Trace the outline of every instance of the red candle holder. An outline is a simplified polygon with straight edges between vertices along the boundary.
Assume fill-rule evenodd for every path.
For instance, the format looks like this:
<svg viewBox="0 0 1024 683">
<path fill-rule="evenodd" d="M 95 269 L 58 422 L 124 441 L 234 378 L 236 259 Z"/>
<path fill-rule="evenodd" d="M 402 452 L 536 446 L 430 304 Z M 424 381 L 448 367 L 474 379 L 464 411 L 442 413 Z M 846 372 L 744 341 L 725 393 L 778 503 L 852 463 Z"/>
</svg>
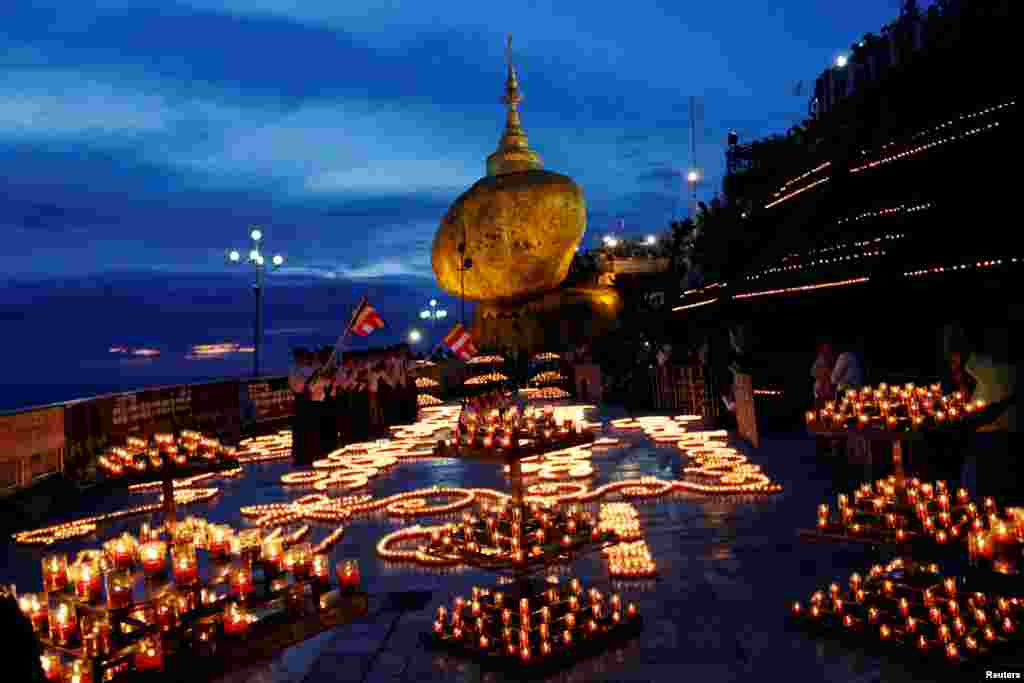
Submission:
<svg viewBox="0 0 1024 683">
<path fill-rule="evenodd" d="M 188 545 L 180 545 L 175 547 L 172 553 L 173 557 L 174 578 L 176 583 L 180 586 L 190 586 L 194 584 L 198 581 L 198 565 L 194 546 Z"/>
<path fill-rule="evenodd" d="M 123 609 L 129 607 L 133 602 L 134 577 L 128 570 L 117 570 L 108 573 L 106 576 L 106 588 L 108 609 Z"/>
<path fill-rule="evenodd" d="M 63 677 L 63 665 L 60 657 L 55 654 L 45 654 L 40 656 L 40 661 L 46 681 L 60 682 Z"/>
<path fill-rule="evenodd" d="M 93 683 L 92 668 L 91 663 L 81 660 L 74 660 L 65 672 L 65 677 L 66 683 Z"/>
<path fill-rule="evenodd" d="M 159 638 L 146 638 L 139 642 L 134 653 L 134 662 L 136 671 L 140 672 L 157 671 L 162 671 L 164 667 L 164 662 L 162 646 Z"/>
<path fill-rule="evenodd" d="M 42 564 L 44 588 L 46 592 L 54 592 L 63 590 L 67 586 L 68 580 L 68 569 L 67 556 L 64 554 L 52 554 L 43 558 Z"/>
<path fill-rule="evenodd" d="M 27 593 L 19 597 L 19 608 L 30 622 L 34 633 L 38 635 L 46 633 L 48 625 L 48 606 L 46 602 L 46 596 L 32 593 Z"/>
<path fill-rule="evenodd" d="M 76 564 L 72 566 L 69 573 L 74 585 L 76 597 L 84 603 L 90 603 L 98 598 L 101 588 L 101 574 L 99 570 L 98 563 L 85 562 Z"/>
<path fill-rule="evenodd" d="M 140 547 L 140 556 L 144 571 L 147 576 L 155 576 L 163 574 L 166 570 L 167 564 L 167 544 L 162 541 L 155 541 L 144 542 Z"/>
<path fill-rule="evenodd" d="M 236 567 L 232 572 L 230 581 L 232 594 L 240 598 L 244 599 L 251 595 L 254 591 L 253 579 L 251 570 L 247 567 Z"/>
<path fill-rule="evenodd" d="M 344 591 L 354 591 L 360 588 L 361 579 L 358 560 L 347 560 L 337 566 L 336 571 L 338 576 L 340 588 Z"/>
<path fill-rule="evenodd" d="M 237 636 L 245 634 L 248 630 L 251 622 L 251 615 L 245 610 L 234 604 L 229 604 L 225 610 L 223 618 L 223 623 L 225 634 L 231 636 Z"/>
<path fill-rule="evenodd" d="M 68 647 L 75 639 L 77 635 L 78 625 L 77 611 L 74 602 L 69 598 L 62 597 L 55 600 L 51 606 L 48 613 L 51 639 L 58 645 Z"/>
</svg>

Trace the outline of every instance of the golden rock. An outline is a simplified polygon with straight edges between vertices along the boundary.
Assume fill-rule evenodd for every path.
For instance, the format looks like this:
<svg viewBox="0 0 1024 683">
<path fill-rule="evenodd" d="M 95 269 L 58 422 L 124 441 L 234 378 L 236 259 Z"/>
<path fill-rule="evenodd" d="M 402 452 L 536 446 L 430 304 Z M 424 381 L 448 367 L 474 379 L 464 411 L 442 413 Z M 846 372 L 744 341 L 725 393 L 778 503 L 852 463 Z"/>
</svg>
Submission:
<svg viewBox="0 0 1024 683">
<path fill-rule="evenodd" d="M 504 101 L 508 108 L 505 128 L 496 151 L 487 158 L 487 175 L 456 200 L 442 220 L 432 246 L 432 266 L 440 287 L 450 294 L 478 301 L 491 301 L 520 299 L 554 289 L 564 280 L 586 227 L 586 205 L 581 188 L 569 177 L 545 170 L 538 154 L 531 149 L 517 109 L 522 98 L 509 51 Z M 467 259 L 471 262 L 470 268 L 464 268 Z"/>
<path fill-rule="evenodd" d="M 471 300 L 515 299 L 556 288 L 566 277 L 574 254 L 586 227 L 586 210 L 582 189 L 567 176 L 544 170 L 532 170 L 483 178 L 455 201 L 443 219 L 433 242 L 432 265 L 440 287 L 454 296 L 462 295 Z M 465 242 L 465 254 L 472 262 L 472 267 L 463 273 L 460 268 L 459 246 Z"/>
</svg>

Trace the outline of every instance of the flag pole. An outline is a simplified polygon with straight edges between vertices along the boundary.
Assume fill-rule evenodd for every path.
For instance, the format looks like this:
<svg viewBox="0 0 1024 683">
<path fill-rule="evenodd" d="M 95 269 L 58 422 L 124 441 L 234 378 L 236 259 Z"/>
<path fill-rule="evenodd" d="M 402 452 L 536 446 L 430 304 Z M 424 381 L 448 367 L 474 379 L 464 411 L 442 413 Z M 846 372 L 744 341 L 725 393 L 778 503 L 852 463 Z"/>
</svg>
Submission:
<svg viewBox="0 0 1024 683">
<path fill-rule="evenodd" d="M 361 299 L 359 304 L 352 314 L 350 321 L 334 346 L 330 357 L 324 367 L 329 366 L 338 353 L 339 346 L 343 345 L 347 338 L 356 319 L 368 301 L 367 297 L 364 295 Z"/>
</svg>

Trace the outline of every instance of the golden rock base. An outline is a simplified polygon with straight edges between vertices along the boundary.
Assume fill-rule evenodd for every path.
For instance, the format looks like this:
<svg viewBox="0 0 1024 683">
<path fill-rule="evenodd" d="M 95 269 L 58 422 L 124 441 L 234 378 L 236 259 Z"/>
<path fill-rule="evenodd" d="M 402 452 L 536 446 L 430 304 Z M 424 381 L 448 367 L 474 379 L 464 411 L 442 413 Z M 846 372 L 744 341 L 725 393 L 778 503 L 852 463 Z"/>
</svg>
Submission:
<svg viewBox="0 0 1024 683">
<path fill-rule="evenodd" d="M 556 289 L 514 302 L 501 301 L 481 302 L 476 306 L 471 332 L 478 347 L 514 348 L 530 354 L 546 351 L 568 350 L 588 342 L 595 337 L 611 332 L 616 328 L 623 304 L 619 293 L 611 288 L 596 286 L 576 286 Z"/>
</svg>

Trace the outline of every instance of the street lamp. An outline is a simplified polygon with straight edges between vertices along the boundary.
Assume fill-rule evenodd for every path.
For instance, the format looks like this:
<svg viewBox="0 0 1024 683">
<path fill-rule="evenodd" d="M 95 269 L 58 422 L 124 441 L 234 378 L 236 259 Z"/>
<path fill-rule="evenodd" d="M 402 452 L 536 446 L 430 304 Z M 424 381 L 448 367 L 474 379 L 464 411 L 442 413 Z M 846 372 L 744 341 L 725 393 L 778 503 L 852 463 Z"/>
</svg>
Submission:
<svg viewBox="0 0 1024 683">
<path fill-rule="evenodd" d="M 447 310 L 438 307 L 438 301 L 432 298 L 429 302 L 428 307 L 420 311 L 419 315 L 421 320 L 429 321 L 431 339 L 434 339 L 434 327 L 436 322 L 447 318 Z"/>
<path fill-rule="evenodd" d="M 695 170 L 690 170 L 687 176 L 687 181 L 689 182 L 691 191 L 691 219 L 695 216 L 696 212 L 697 198 L 697 184 L 699 180 L 699 173 Z"/>
<path fill-rule="evenodd" d="M 846 68 L 848 61 L 848 57 L 845 55 L 839 55 L 835 61 L 837 68 Z"/>
<path fill-rule="evenodd" d="M 256 300 L 256 311 L 254 325 L 254 362 L 253 373 L 254 377 L 258 377 L 260 372 L 260 357 L 263 333 L 262 296 L 264 277 L 267 266 L 265 257 L 260 249 L 263 233 L 259 228 L 254 227 L 249 234 L 252 244 L 244 263 L 251 265 L 255 269 L 256 281 L 253 286 Z M 232 265 L 239 265 L 243 263 L 241 250 L 233 249 L 227 252 L 226 261 Z M 269 267 L 274 270 L 279 268 L 284 264 L 285 258 L 282 254 L 275 254 L 271 258 Z"/>
<path fill-rule="evenodd" d="M 420 331 L 416 329 L 412 329 L 408 335 L 408 339 L 411 344 L 417 344 L 422 340 L 422 335 Z"/>
<path fill-rule="evenodd" d="M 657 237 L 654 235 L 648 235 L 646 238 L 646 244 L 650 246 L 656 245 L 657 241 Z"/>
</svg>

